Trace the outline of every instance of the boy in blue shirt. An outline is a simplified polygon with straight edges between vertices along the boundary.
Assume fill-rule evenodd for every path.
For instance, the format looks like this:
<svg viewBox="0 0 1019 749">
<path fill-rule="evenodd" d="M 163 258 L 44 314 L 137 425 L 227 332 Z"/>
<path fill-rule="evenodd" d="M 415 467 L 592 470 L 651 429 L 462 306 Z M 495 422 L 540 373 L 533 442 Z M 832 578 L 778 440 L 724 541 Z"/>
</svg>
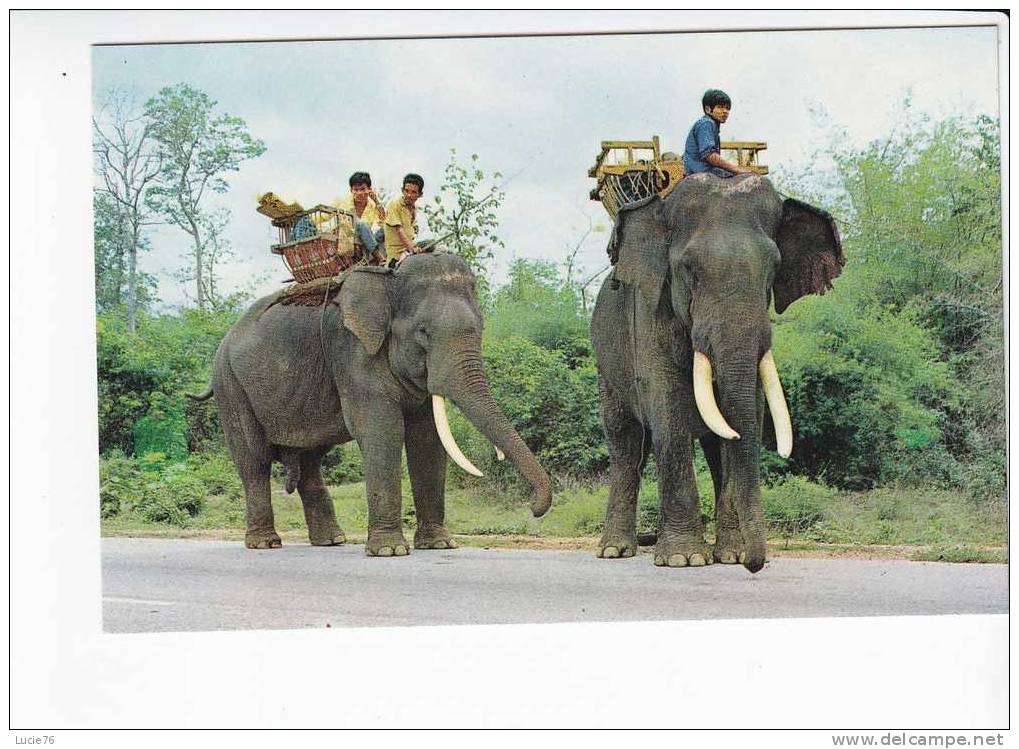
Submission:
<svg viewBox="0 0 1019 749">
<path fill-rule="evenodd" d="M 727 120 L 731 109 L 731 99 L 724 91 L 709 88 L 701 99 L 704 116 L 695 122 L 688 135 L 683 156 L 684 168 L 687 175 L 706 172 L 725 178 L 738 174 L 752 173 L 752 170 L 722 158 L 720 154 L 720 125 Z"/>
</svg>

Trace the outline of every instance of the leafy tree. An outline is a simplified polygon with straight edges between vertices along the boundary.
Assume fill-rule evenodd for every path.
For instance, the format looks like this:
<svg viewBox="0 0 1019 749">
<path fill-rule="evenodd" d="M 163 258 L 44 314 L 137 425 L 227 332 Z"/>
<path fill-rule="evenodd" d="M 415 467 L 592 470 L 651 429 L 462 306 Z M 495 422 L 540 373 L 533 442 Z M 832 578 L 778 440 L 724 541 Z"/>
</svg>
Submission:
<svg viewBox="0 0 1019 749">
<path fill-rule="evenodd" d="M 207 408 L 208 404 L 192 404 L 184 401 L 184 391 L 199 392 L 207 385 L 214 353 L 227 330 L 239 316 L 239 311 L 234 309 L 205 312 L 192 309 L 181 313 L 139 317 L 136 335 L 127 333 L 125 320 L 116 314 L 104 314 L 97 317 L 99 396 L 99 432 L 100 450 L 103 454 L 115 448 L 131 455 L 135 448 L 135 425 L 150 413 L 153 392 L 166 397 L 156 399 L 160 413 L 185 413 L 189 420 L 187 438 L 191 446 L 196 447 L 206 444 L 219 433 L 215 410 Z"/>
<path fill-rule="evenodd" d="M 586 316 L 576 286 L 561 278 L 559 271 L 551 261 L 518 259 L 511 265 L 508 283 L 492 294 L 491 309 L 486 321 L 486 336 L 491 339 L 501 339 L 516 335 L 524 338 L 548 350 L 561 351 L 571 367 L 592 354 Z"/>
<path fill-rule="evenodd" d="M 816 417 L 830 402 L 829 426 L 799 434 L 793 468 L 843 484 L 895 481 L 963 486 L 982 496 L 1003 492 L 1005 439 L 1000 164 L 996 123 L 985 116 L 948 118 L 935 124 L 907 109 L 897 131 L 860 149 L 836 144 L 830 174 L 813 164 L 801 175 L 791 177 L 785 191 L 815 196 L 840 219 L 848 264 L 829 297 L 804 301 L 786 313 L 776 331 L 776 348 L 787 347 L 792 355 L 790 374 L 790 400 L 802 399 L 793 412 Z M 813 437 L 831 465 L 824 469 L 806 455 Z M 820 350 L 807 354 L 811 342 L 823 344 Z"/>
<path fill-rule="evenodd" d="M 484 262 L 492 257 L 494 249 L 505 245 L 497 235 L 498 225 L 497 212 L 506 195 L 497 185 L 486 185 L 485 174 L 478 165 L 479 155 L 472 154 L 468 165 L 459 164 L 455 149 L 450 149 L 450 158 L 444 169 L 443 182 L 433 198 L 433 204 L 423 206 L 431 230 L 436 237 L 465 259 L 478 278 L 483 297 L 488 285 Z M 491 179 L 498 180 L 503 176 L 498 172 L 494 172 Z"/>
<path fill-rule="evenodd" d="M 133 313 L 129 311 L 125 300 L 129 297 L 127 259 L 122 241 L 120 215 L 115 204 L 106 192 L 95 190 L 93 196 L 96 307 L 99 314 L 120 310 L 124 312 L 130 330 L 134 330 L 134 319 L 140 312 L 144 312 L 155 298 L 157 283 L 156 277 L 135 269 Z M 145 251 L 149 246 L 148 238 L 140 234 L 136 250 Z"/>
<path fill-rule="evenodd" d="M 229 209 L 219 208 L 200 215 L 198 222 L 203 238 L 203 251 L 197 256 L 192 255 L 189 259 L 196 263 L 183 266 L 174 276 L 179 281 L 183 283 L 198 282 L 202 284 L 204 299 L 210 309 L 218 309 L 231 305 L 232 300 L 221 293 L 219 271 L 220 264 L 234 257 L 235 253 L 225 234 L 230 218 Z"/>
<path fill-rule="evenodd" d="M 96 217 L 97 274 L 102 274 L 102 279 L 97 278 L 97 298 L 101 297 L 103 305 L 120 304 L 122 290 L 126 292 L 125 305 L 128 330 L 133 334 L 140 293 L 137 254 L 148 247 L 142 236 L 142 227 L 151 223 L 146 198 L 161 170 L 160 154 L 155 147 L 152 124 L 137 107 L 132 97 L 122 92 L 109 91 L 92 120 L 93 148 L 97 178 Z"/>
<path fill-rule="evenodd" d="M 210 289 L 214 291 L 215 279 L 208 279 L 210 258 L 222 253 L 221 236 L 223 218 L 208 212 L 202 203 L 208 192 L 223 193 L 229 188 L 224 174 L 238 170 L 242 161 L 260 156 L 265 150 L 265 145 L 247 132 L 245 123 L 241 118 L 214 114 L 216 103 L 204 93 L 183 83 L 163 89 L 146 103 L 146 115 L 151 123 L 151 134 L 157 144 L 162 161 L 159 183 L 150 191 L 149 204 L 170 222 L 185 231 L 192 238 L 191 264 L 198 308 L 204 310 L 211 305 Z"/>
</svg>

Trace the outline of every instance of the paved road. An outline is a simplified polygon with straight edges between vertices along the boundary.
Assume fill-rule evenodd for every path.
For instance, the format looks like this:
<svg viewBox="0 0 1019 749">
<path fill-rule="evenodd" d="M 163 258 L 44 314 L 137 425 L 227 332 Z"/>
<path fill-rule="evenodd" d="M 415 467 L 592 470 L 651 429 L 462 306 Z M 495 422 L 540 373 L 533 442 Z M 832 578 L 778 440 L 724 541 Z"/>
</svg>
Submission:
<svg viewBox="0 0 1019 749">
<path fill-rule="evenodd" d="M 655 568 L 647 555 L 625 560 L 598 560 L 590 552 L 462 549 L 447 551 L 416 551 L 406 558 L 366 558 L 361 545 L 326 548 L 290 544 L 276 551 L 247 551 L 237 542 L 108 538 L 102 540 L 104 630 L 111 632 L 146 632 L 377 626 L 529 623 L 937 614 L 1007 613 L 1007 567 L 1003 565 L 959 565 L 894 561 L 827 560 L 778 558 L 753 577 L 741 567 L 716 564 L 702 569 L 664 570 Z"/>
</svg>

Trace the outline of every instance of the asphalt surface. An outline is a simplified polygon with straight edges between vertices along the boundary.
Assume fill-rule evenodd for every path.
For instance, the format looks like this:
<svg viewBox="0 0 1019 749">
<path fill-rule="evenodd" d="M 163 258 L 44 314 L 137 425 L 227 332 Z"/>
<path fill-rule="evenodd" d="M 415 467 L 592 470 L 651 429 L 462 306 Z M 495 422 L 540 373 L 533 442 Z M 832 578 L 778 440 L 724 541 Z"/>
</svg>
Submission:
<svg viewBox="0 0 1019 749">
<path fill-rule="evenodd" d="M 110 632 L 152 632 L 340 627 L 643 621 L 670 620 L 1008 613 L 1007 566 L 893 561 L 776 558 L 754 576 L 740 566 L 716 564 L 698 569 L 662 569 L 654 567 L 648 555 L 618 560 L 599 560 L 591 552 L 465 548 L 439 551 L 416 551 L 403 558 L 367 558 L 362 545 L 327 547 L 289 544 L 278 550 L 251 551 L 234 541 L 104 538 L 102 544 L 104 630 Z"/>
</svg>

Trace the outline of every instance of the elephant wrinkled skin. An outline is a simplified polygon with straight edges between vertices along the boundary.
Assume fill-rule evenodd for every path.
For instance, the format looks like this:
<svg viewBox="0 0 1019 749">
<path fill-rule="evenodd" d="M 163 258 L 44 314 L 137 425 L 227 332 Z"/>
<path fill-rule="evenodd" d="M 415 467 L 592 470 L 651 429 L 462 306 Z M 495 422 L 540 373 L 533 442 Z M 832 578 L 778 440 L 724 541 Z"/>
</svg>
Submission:
<svg viewBox="0 0 1019 749">
<path fill-rule="evenodd" d="M 351 273 L 332 302 L 316 307 L 276 304 L 277 294 L 258 301 L 226 335 L 215 356 L 211 388 L 200 398 L 215 395 L 227 444 L 245 488 L 247 511 L 246 545 L 250 548 L 280 547 L 270 500 L 270 466 L 274 458 L 287 465 L 288 489 L 300 492 L 312 545 L 332 545 L 345 540 L 321 476 L 320 459 L 332 446 L 356 439 L 362 452 L 368 507 L 367 554 L 374 556 L 404 556 L 411 550 L 401 530 L 401 460 L 405 447 L 418 524 L 414 539 L 415 548 L 451 548 L 455 545 L 443 521 L 446 456 L 436 425 L 436 409 L 444 407 L 436 395 L 452 400 L 485 437 L 510 460 L 533 487 L 532 512 L 540 517 L 552 502 L 549 478 L 492 398 L 483 372 L 481 353 L 482 316 L 476 300 L 474 275 L 459 257 L 439 254 L 407 257 L 396 269 L 364 268 Z"/>
<path fill-rule="evenodd" d="M 764 409 L 769 406 L 775 423 L 779 452 L 787 457 L 792 446 L 791 424 L 772 355 L 769 305 L 773 294 L 777 313 L 806 293 L 824 293 L 845 263 L 837 228 L 829 214 L 794 199 L 783 199 L 766 179 L 755 174 L 725 179 L 701 173 L 682 180 L 668 197 L 619 212 L 609 249 L 615 268 L 600 290 L 592 321 L 592 337 L 598 365 L 601 414 L 610 450 L 611 482 L 606 519 L 598 556 L 611 558 L 635 555 L 637 495 L 646 454 L 653 449 L 659 474 L 660 520 L 653 561 L 662 567 L 742 562 L 751 573 L 760 570 L 766 558 L 766 530 L 760 496 L 760 451 Z M 705 542 L 693 466 L 693 438 L 699 438 L 712 475 L 715 492 L 716 541 L 713 549 Z"/>
</svg>

